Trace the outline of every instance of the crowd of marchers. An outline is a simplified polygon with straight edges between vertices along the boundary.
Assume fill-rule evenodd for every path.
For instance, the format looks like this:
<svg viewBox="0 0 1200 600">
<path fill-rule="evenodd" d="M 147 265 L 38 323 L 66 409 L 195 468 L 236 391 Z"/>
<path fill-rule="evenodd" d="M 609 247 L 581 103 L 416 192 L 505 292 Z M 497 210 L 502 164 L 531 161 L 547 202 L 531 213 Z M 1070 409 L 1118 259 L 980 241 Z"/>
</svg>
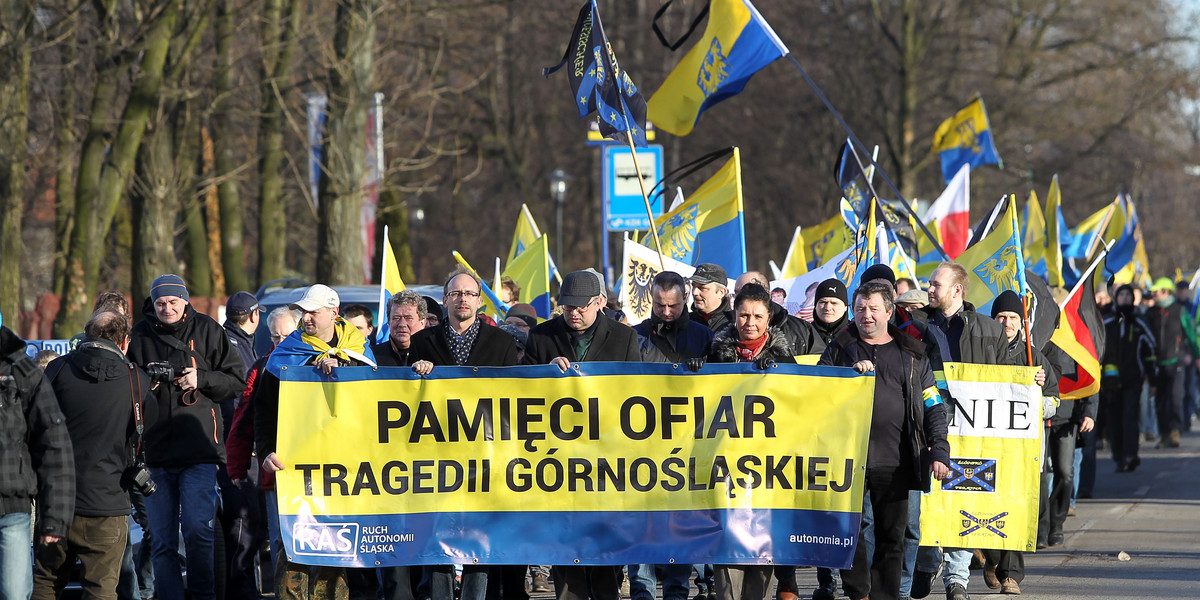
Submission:
<svg viewBox="0 0 1200 600">
<path fill-rule="evenodd" d="M 1191 421 L 1198 351 L 1184 287 L 1158 281 L 1150 305 L 1141 309 L 1137 290 L 1127 285 L 1101 294 L 1108 343 L 1100 350 L 1104 369 L 1100 397 L 1060 401 L 1056 382 L 1080 368 L 1054 344 L 1027 349 L 1022 300 L 1010 291 L 999 295 L 986 316 L 966 301 L 968 278 L 962 266 L 946 261 L 934 271 L 925 290 L 881 264 L 868 268 L 853 291 L 834 278 L 819 284 L 810 316 L 788 315 L 781 289 L 770 291 L 765 275 L 751 271 L 740 275 L 731 291 L 721 265 L 703 263 L 688 277 L 668 271 L 653 277 L 651 318 L 630 328 L 596 270 L 570 272 L 562 280 L 553 317 L 541 320 L 529 305 L 514 303 L 500 322 L 482 313 L 481 283 L 473 273 L 457 269 L 445 279 L 441 301 L 402 290 L 386 304 L 387 337 L 373 335 L 369 308 L 343 304 L 335 290 L 320 283 L 305 289 L 302 299 L 264 315 L 254 294 L 239 292 L 229 298 L 223 325 L 190 306 L 186 281 L 172 273 L 155 278 L 137 321 L 121 293 L 101 293 L 76 347 L 65 356 L 26 357 L 26 344 L 6 328 L 0 329 L 0 442 L 0 598 L 57 598 L 75 577 L 89 598 L 111 599 L 303 598 L 417 600 L 528 600 L 529 593 L 553 592 L 559 600 L 619 600 L 626 578 L 632 600 L 663 600 L 688 600 L 693 584 L 701 600 L 797 600 L 796 565 L 464 565 L 437 565 L 354 569 L 293 563 L 282 547 L 273 478 L 290 464 L 276 449 L 281 368 L 306 364 L 326 373 L 365 365 L 409 367 L 422 376 L 441 366 L 555 365 L 564 372 L 576 362 L 633 361 L 677 363 L 701 372 L 707 362 L 752 363 L 757 370 L 811 355 L 812 361 L 876 375 L 865 475 L 862 525 L 850 570 L 819 569 L 813 600 L 848 598 L 924 598 L 940 572 L 947 600 L 964 600 L 973 561 L 989 587 L 1020 595 L 1025 563 L 1021 552 L 919 546 L 920 493 L 949 475 L 948 388 L 934 379 L 946 362 L 1037 366 L 1046 419 L 1038 547 L 1060 545 L 1077 497 L 1090 497 L 1099 424 L 1106 428 L 1118 472 L 1135 470 L 1143 434 L 1175 446 Z M 265 323 L 274 349 L 257 357 L 253 335 Z M 1142 431 L 1148 397 L 1155 431 Z M 505 302 L 519 297 L 513 282 L 504 282 Z M 137 553 L 131 536 L 135 525 L 143 537 Z"/>
</svg>

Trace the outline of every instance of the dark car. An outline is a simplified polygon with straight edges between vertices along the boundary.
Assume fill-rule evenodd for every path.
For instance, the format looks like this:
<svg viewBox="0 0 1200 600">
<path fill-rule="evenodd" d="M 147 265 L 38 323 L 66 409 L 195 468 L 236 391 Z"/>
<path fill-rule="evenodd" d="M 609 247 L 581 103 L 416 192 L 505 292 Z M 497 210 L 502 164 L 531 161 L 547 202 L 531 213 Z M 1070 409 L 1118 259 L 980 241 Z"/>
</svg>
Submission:
<svg viewBox="0 0 1200 600">
<path fill-rule="evenodd" d="M 276 308 L 289 305 L 301 299 L 310 283 L 295 279 L 284 279 L 270 282 L 260 288 L 255 294 L 265 315 Z M 342 307 L 353 304 L 361 304 L 370 308 L 373 314 L 379 311 L 380 289 L 378 285 L 354 285 L 352 286 L 331 286 L 338 294 Z M 262 326 L 255 332 L 255 350 L 260 357 L 271 349 L 270 334 L 266 326 Z M 440 302 L 444 288 L 439 285 L 413 285 L 406 288 L 421 295 L 431 297 Z"/>
</svg>

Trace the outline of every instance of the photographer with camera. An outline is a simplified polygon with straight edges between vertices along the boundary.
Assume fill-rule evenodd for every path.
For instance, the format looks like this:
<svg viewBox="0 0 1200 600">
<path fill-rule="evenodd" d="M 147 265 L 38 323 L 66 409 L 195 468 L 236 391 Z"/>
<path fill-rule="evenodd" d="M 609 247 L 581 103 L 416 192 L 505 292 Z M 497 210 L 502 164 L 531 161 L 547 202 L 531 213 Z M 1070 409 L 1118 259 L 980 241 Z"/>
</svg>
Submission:
<svg viewBox="0 0 1200 600">
<path fill-rule="evenodd" d="M 158 410 L 158 421 L 146 431 L 144 446 L 151 477 L 157 486 L 157 492 L 147 498 L 157 595 L 161 598 L 185 598 L 185 593 L 177 541 L 182 528 L 187 560 L 187 594 L 193 600 L 215 599 L 214 542 L 217 501 L 217 471 L 225 461 L 219 402 L 238 394 L 245 386 L 242 363 L 219 323 L 192 308 L 184 280 L 177 275 L 167 274 L 155 279 L 143 308 L 144 319 L 132 328 L 128 356 L 133 363 L 143 366 L 157 385 L 152 395 Z"/>
<path fill-rule="evenodd" d="M 126 359 L 130 328 L 128 317 L 114 312 L 99 312 L 87 322 L 83 339 L 74 351 L 51 362 L 45 372 L 58 401 L 71 439 L 76 468 L 74 518 L 64 539 L 40 549 L 36 557 L 33 598 L 50 600 L 60 595 L 74 571 L 76 557 L 82 562 L 81 585 L 90 598 L 116 598 L 116 588 L 128 534 L 129 502 L 126 490 L 137 485 L 144 494 L 152 493 L 145 466 L 135 461 L 144 423 L 153 421 L 154 405 L 147 407 L 145 401 L 150 398 L 151 381 L 145 373 Z"/>
</svg>

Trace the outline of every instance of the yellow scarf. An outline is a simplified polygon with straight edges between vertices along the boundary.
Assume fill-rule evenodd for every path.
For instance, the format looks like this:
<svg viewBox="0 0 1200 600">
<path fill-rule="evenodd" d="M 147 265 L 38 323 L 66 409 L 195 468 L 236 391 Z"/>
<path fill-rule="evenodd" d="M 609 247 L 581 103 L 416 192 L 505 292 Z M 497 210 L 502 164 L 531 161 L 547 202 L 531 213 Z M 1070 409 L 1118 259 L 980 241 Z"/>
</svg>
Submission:
<svg viewBox="0 0 1200 600">
<path fill-rule="evenodd" d="M 339 316 L 334 323 L 337 346 L 332 346 L 317 337 L 301 332 L 301 341 L 315 349 L 318 353 L 313 363 L 332 357 L 346 362 L 357 360 L 373 365 L 374 361 L 367 358 L 366 354 L 367 340 L 360 330 Z"/>
</svg>

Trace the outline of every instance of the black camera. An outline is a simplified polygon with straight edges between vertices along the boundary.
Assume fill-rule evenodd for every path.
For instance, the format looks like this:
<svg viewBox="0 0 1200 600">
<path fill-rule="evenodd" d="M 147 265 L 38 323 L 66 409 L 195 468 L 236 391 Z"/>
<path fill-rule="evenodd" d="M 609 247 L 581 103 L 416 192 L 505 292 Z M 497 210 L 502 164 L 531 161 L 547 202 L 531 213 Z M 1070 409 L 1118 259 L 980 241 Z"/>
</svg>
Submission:
<svg viewBox="0 0 1200 600">
<path fill-rule="evenodd" d="M 152 381 L 158 383 L 169 383 L 176 378 L 175 368 L 168 362 L 151 362 L 146 365 L 145 370 Z"/>
<path fill-rule="evenodd" d="M 132 466 L 126 468 L 122 475 L 121 484 L 126 489 L 135 489 L 140 492 L 143 496 L 151 496 L 156 490 L 156 484 L 152 479 L 149 471 L 145 464 L 139 461 Z"/>
</svg>

